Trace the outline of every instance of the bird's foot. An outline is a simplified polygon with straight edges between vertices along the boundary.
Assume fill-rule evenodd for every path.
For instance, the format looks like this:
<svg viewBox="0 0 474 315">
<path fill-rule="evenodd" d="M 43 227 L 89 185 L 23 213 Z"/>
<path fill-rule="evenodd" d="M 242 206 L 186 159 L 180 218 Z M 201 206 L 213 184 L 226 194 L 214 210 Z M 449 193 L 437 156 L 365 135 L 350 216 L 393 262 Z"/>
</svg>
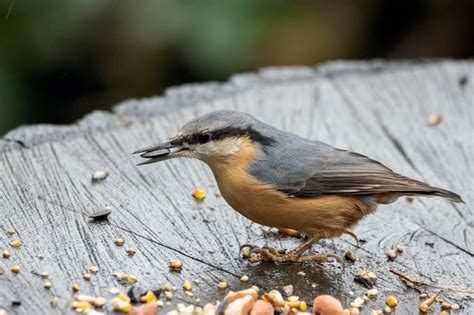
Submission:
<svg viewBox="0 0 474 315">
<path fill-rule="evenodd" d="M 284 249 L 278 249 L 267 247 L 259 247 L 255 245 L 246 244 L 241 246 L 241 250 L 242 256 L 252 262 L 266 261 L 280 263 L 300 263 L 309 261 L 322 263 L 325 262 L 329 262 L 331 258 L 337 261 L 342 265 L 344 265 L 343 260 L 339 256 L 331 254 L 324 254 L 320 253 L 311 255 L 303 255 L 292 252 L 288 252 Z"/>
</svg>

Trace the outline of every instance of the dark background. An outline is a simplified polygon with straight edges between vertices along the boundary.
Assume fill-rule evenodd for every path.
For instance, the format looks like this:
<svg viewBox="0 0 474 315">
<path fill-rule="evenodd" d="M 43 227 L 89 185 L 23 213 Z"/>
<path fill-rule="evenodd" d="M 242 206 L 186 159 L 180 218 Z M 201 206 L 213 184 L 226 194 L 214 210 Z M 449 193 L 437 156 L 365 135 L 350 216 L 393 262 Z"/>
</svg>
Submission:
<svg viewBox="0 0 474 315">
<path fill-rule="evenodd" d="M 267 66 L 290 65 L 313 65 L 333 59 L 406 58 L 445 57 L 456 58 L 470 58 L 474 53 L 474 1 L 435 0 L 431 1 L 271 1 L 259 0 L 171 1 L 132 0 L 0 0 L 0 135 L 21 124 L 42 123 L 71 123 L 94 109 L 108 109 L 119 101 L 129 98 L 138 98 L 161 94 L 166 87 L 184 83 L 227 79 L 233 73 L 251 71 Z"/>
</svg>

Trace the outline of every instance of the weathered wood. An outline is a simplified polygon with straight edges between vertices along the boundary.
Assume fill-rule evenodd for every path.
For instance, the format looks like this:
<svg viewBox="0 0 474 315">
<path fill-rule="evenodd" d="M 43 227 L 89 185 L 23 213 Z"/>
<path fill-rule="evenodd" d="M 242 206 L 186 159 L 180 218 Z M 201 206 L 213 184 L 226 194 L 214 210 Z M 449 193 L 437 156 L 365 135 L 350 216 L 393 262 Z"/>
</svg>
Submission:
<svg viewBox="0 0 474 315">
<path fill-rule="evenodd" d="M 464 306 L 464 311 L 474 305 L 471 299 L 455 294 L 447 288 L 473 289 L 474 259 L 473 183 L 474 171 L 470 162 L 473 155 L 473 111 L 474 89 L 472 82 L 460 86 L 459 78 L 473 75 L 474 63 L 465 61 L 387 63 L 378 61 L 371 63 L 333 63 L 314 69 L 305 67 L 265 69 L 256 74 L 236 75 L 226 84 L 210 83 L 171 88 L 162 97 L 122 103 L 110 113 L 96 112 L 74 125 L 21 127 L 7 134 L 0 142 L 0 214 L 0 248 L 4 248 L 13 237 L 21 238 L 26 246 L 12 252 L 12 258 L 0 260 L 0 266 L 8 271 L 0 278 L 0 307 L 19 314 L 60 314 L 72 297 L 70 283 L 79 281 L 82 292 L 109 297 L 108 288 L 116 285 L 111 275 L 114 270 L 137 275 L 141 287 L 157 287 L 169 281 L 178 288 L 176 295 L 181 302 L 194 303 L 180 288 L 184 279 L 201 279 L 194 293 L 204 302 L 215 301 L 225 294 L 215 286 L 220 279 L 226 279 L 234 290 L 248 286 L 239 281 L 241 274 L 248 274 L 252 283 L 268 289 L 293 283 L 296 294 L 309 301 L 318 293 L 330 293 L 340 298 L 345 306 L 366 290 L 352 279 L 360 269 L 374 270 L 379 277 L 379 289 L 383 294 L 364 308 L 364 313 L 384 305 L 384 294 L 395 294 L 400 300 L 399 313 L 415 313 L 419 302 L 417 292 L 406 287 L 389 268 L 399 270 L 421 281 L 444 287 L 443 296 Z M 343 269 L 336 264 L 274 265 L 265 263 L 253 265 L 239 258 L 238 247 L 245 242 L 292 248 L 296 240 L 278 237 L 232 211 L 219 195 L 212 174 L 201 162 L 187 160 L 177 160 L 146 167 L 135 167 L 136 159 L 129 154 L 136 149 L 169 136 L 184 122 L 195 116 L 219 108 L 232 108 L 248 112 L 273 125 L 311 139 L 316 139 L 359 152 L 381 161 L 398 172 L 460 193 L 467 204 L 455 205 L 440 199 L 417 199 L 411 204 L 404 200 L 381 208 L 362 222 L 356 230 L 357 236 L 368 241 L 358 249 L 346 236 L 333 242 L 327 240 L 314 250 L 342 254 L 348 249 L 355 251 L 359 260 Z M 105 206 L 114 208 L 109 223 L 92 223 L 86 218 L 88 214 Z M 404 244 L 407 251 L 393 262 L 387 262 L 385 250 L 399 243 Z M 114 246 L 113 239 L 122 236 L 128 245 L 137 247 L 139 253 L 129 258 L 123 248 Z M 181 274 L 170 273 L 167 266 L 169 259 L 182 259 L 186 266 Z M 90 283 L 81 280 L 82 274 L 94 263 L 102 269 Z M 43 290 L 41 278 L 31 272 L 50 272 L 53 288 L 49 291 Z M 91 183 L 90 174 L 97 169 L 108 171 L 111 175 L 101 183 Z M 189 194 L 195 188 L 205 188 L 209 195 L 203 203 L 197 203 Z M 443 114 L 443 122 L 434 128 L 426 125 L 427 116 L 437 113 Z M 62 304 L 57 310 L 48 305 L 51 296 L 59 296 Z M 9 270 L 14 263 L 23 268 L 19 275 L 12 275 Z M 14 227 L 19 235 L 9 237 L 5 232 L 8 227 Z M 12 300 L 22 300 L 22 306 L 11 308 Z M 296 276 L 298 271 L 307 272 L 305 277 Z M 41 262 L 36 256 L 41 253 L 46 257 Z M 433 247 L 424 244 L 433 241 Z"/>
</svg>

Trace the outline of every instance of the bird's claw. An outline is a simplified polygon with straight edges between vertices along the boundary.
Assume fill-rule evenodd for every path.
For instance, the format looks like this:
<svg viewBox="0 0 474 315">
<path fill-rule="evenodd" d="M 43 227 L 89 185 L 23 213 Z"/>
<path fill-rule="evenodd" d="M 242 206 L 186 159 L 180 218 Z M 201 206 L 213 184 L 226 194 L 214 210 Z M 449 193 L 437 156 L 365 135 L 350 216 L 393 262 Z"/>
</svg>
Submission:
<svg viewBox="0 0 474 315">
<path fill-rule="evenodd" d="M 268 247 L 259 247 L 255 245 L 245 244 L 241 246 L 241 250 L 242 256 L 252 262 L 266 261 L 278 263 L 296 263 L 309 262 L 309 261 L 322 263 L 325 262 L 329 262 L 331 258 L 337 261 L 344 266 L 344 262 L 339 256 L 331 254 L 324 254 L 320 253 L 311 255 L 299 255 L 292 252 L 288 252 L 285 250 Z"/>
</svg>

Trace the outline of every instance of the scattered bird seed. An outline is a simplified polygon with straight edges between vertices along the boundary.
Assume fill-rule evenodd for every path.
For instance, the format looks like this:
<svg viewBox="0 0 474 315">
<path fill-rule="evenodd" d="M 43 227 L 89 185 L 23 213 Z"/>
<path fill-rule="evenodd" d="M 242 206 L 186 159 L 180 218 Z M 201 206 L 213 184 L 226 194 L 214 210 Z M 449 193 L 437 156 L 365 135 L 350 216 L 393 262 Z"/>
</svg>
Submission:
<svg viewBox="0 0 474 315">
<path fill-rule="evenodd" d="M 218 288 L 221 289 L 225 289 L 229 286 L 228 285 L 226 281 L 222 281 L 218 283 Z"/>
<path fill-rule="evenodd" d="M 133 275 L 129 275 L 127 278 L 127 282 L 133 284 L 137 282 L 138 281 L 137 277 Z"/>
<path fill-rule="evenodd" d="M 192 289 L 192 285 L 190 281 L 186 280 L 185 280 L 183 284 L 183 289 L 186 291 L 191 291 Z"/>
<path fill-rule="evenodd" d="M 249 277 L 246 275 L 242 275 L 242 278 L 241 276 L 240 281 L 245 282 L 249 281 Z"/>
<path fill-rule="evenodd" d="M 45 279 L 49 277 L 49 273 L 45 271 L 41 273 L 40 276 Z"/>
<path fill-rule="evenodd" d="M 404 252 L 404 248 L 403 245 L 399 244 L 396 245 L 396 250 L 398 253 L 402 253 Z"/>
<path fill-rule="evenodd" d="M 288 285 L 283 287 L 283 291 L 286 295 L 287 296 L 291 296 L 293 293 L 294 289 L 293 285 Z"/>
<path fill-rule="evenodd" d="M 91 307 L 90 303 L 85 301 L 74 301 L 71 305 L 72 308 L 77 312 L 83 312 L 87 311 L 92 308 Z"/>
<path fill-rule="evenodd" d="M 353 252 L 350 250 L 348 250 L 345 254 L 345 258 L 350 261 L 353 262 L 357 261 L 356 260 L 356 257 L 354 253 L 355 252 Z"/>
<path fill-rule="evenodd" d="M 11 255 L 11 254 L 6 248 L 4 251 L 3 249 L 2 256 L 3 258 L 8 259 Z"/>
<path fill-rule="evenodd" d="M 92 175 L 92 177 L 91 179 L 93 183 L 102 181 L 103 180 L 108 177 L 109 174 L 108 173 L 104 171 L 98 170 L 99 171 L 95 171 Z"/>
<path fill-rule="evenodd" d="M 18 240 L 15 240 L 11 242 L 10 241 L 10 246 L 16 249 L 21 248 L 19 247 L 23 246 L 23 242 L 21 240 L 17 239 Z"/>
<path fill-rule="evenodd" d="M 113 242 L 118 246 L 123 246 L 125 242 L 122 238 L 118 238 Z"/>
<path fill-rule="evenodd" d="M 296 274 L 299 276 L 305 277 L 304 276 L 307 274 L 305 272 L 301 271 L 300 271 Z"/>
<path fill-rule="evenodd" d="M 391 313 L 393 311 L 391 307 L 389 306 L 385 306 L 384 309 L 384 313 Z"/>
<path fill-rule="evenodd" d="M 48 281 L 47 281 L 43 283 L 43 287 L 46 289 L 50 289 L 52 287 L 52 283 Z"/>
<path fill-rule="evenodd" d="M 100 270 L 99 269 L 97 266 L 91 266 L 89 269 L 90 272 L 95 274 L 96 273 Z"/>
<path fill-rule="evenodd" d="M 18 265 L 14 265 L 11 269 L 12 272 L 14 273 L 18 273 L 22 270 L 21 269 Z"/>
<path fill-rule="evenodd" d="M 361 283 L 365 286 L 370 289 L 377 283 L 377 276 L 372 271 L 362 270 L 358 272 L 355 277 L 355 280 Z"/>
<path fill-rule="evenodd" d="M 109 289 L 109 293 L 113 294 L 114 295 L 118 294 L 120 293 L 120 289 L 116 287 L 113 287 Z"/>
<path fill-rule="evenodd" d="M 441 114 L 434 114 L 429 116 L 427 122 L 429 126 L 435 126 L 442 122 L 442 118 Z"/>
<path fill-rule="evenodd" d="M 396 307 L 398 303 L 397 299 L 393 296 L 388 296 L 386 300 L 386 304 L 391 307 Z"/>
<path fill-rule="evenodd" d="M 423 301 L 419 304 L 419 310 L 422 312 L 427 313 L 431 310 L 431 306 L 435 301 L 437 297 L 436 293 L 435 295 L 430 296 L 429 298 Z"/>
<path fill-rule="evenodd" d="M 79 285 L 76 283 L 72 283 L 71 288 L 73 292 L 78 292 L 79 290 Z"/>
<path fill-rule="evenodd" d="M 36 257 L 40 260 L 43 260 L 44 259 L 44 255 L 40 254 Z"/>
<path fill-rule="evenodd" d="M 100 308 L 104 307 L 106 303 L 107 302 L 105 298 L 101 297 L 97 297 L 94 301 L 93 303 L 95 307 Z"/>
<path fill-rule="evenodd" d="M 148 303 L 156 302 L 158 299 L 156 295 L 151 291 L 147 291 L 147 293 L 143 296 L 140 299 L 141 302 Z"/>
<path fill-rule="evenodd" d="M 195 199 L 200 200 L 204 199 L 206 196 L 206 192 L 203 190 L 194 190 L 192 193 L 192 195 Z"/>
<path fill-rule="evenodd" d="M 441 308 L 447 310 L 451 309 L 451 304 L 447 302 L 443 302 L 441 305 Z"/>
<path fill-rule="evenodd" d="M 460 309 L 460 305 L 455 303 L 451 304 L 451 309 L 454 310 L 459 310 Z"/>
<path fill-rule="evenodd" d="M 171 301 L 173 298 L 173 293 L 170 291 L 164 291 L 164 296 L 165 294 L 166 299 Z"/>
<path fill-rule="evenodd" d="M 90 273 L 86 273 L 83 275 L 83 279 L 87 281 L 90 281 L 92 279 L 92 275 Z"/>
<path fill-rule="evenodd" d="M 7 234 L 12 235 L 16 233 L 15 229 L 11 228 L 8 228 L 7 230 Z"/>
<path fill-rule="evenodd" d="M 390 261 L 394 261 L 396 259 L 397 255 L 397 251 L 392 249 L 393 250 L 388 250 L 386 253 L 387 256 Z"/>
<path fill-rule="evenodd" d="M 136 249 L 133 247 L 131 247 L 127 249 L 127 254 L 130 256 L 132 256 L 136 254 Z"/>
<path fill-rule="evenodd" d="M 377 310 L 375 310 L 371 311 L 370 315 L 383 315 L 383 311 L 379 309 Z"/>
<path fill-rule="evenodd" d="M 59 303 L 59 299 L 57 297 L 53 297 L 50 301 L 50 305 L 53 306 L 57 306 Z"/>
<path fill-rule="evenodd" d="M 375 289 L 371 289 L 367 290 L 367 296 L 370 298 L 376 297 L 378 294 L 378 290 L 374 288 Z"/>
<path fill-rule="evenodd" d="M 100 221 L 107 220 L 109 215 L 111 214 L 112 210 L 110 207 L 105 207 L 103 210 L 95 212 L 89 215 L 89 219 L 90 218 L 96 221 Z"/>
<path fill-rule="evenodd" d="M 365 300 L 363 298 L 359 297 L 357 297 L 351 304 L 351 306 L 359 308 L 365 303 Z"/>
<path fill-rule="evenodd" d="M 172 261 L 171 259 L 169 266 L 172 271 L 181 271 L 183 267 L 183 265 L 182 261 L 173 259 Z"/>
</svg>

